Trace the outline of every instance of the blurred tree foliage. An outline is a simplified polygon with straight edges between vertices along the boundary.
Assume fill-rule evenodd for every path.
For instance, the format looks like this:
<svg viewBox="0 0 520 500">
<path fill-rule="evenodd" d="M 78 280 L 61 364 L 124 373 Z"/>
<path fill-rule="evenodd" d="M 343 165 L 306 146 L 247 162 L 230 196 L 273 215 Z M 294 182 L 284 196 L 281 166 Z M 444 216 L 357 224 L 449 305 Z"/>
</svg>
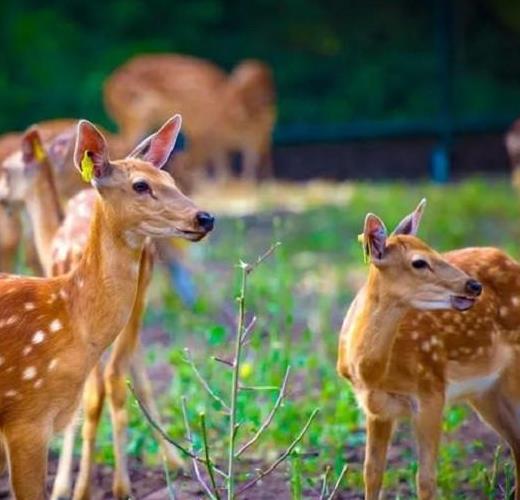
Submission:
<svg viewBox="0 0 520 500">
<path fill-rule="evenodd" d="M 113 69 L 136 53 L 156 51 L 186 53 L 210 59 L 228 69 L 241 59 L 253 56 L 268 61 L 274 68 L 279 93 L 281 122 L 343 122 L 353 120 L 427 118 L 437 113 L 439 100 L 435 0 L 248 0 L 114 0 L 103 2 L 75 0 L 1 0 L 0 5 L 0 130 L 18 129 L 44 118 L 82 116 L 106 124 L 110 123 L 103 110 L 102 83 Z M 458 0 L 453 2 L 456 46 L 454 80 L 455 114 L 463 116 L 508 113 L 520 108 L 520 15 L 516 0 Z"/>
</svg>

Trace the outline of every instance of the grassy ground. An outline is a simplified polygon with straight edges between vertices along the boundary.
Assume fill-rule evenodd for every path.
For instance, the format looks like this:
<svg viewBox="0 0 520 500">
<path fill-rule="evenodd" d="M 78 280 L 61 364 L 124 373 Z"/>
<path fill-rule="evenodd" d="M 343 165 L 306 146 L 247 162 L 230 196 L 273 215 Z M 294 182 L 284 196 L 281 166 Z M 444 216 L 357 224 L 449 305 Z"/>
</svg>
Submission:
<svg viewBox="0 0 520 500">
<path fill-rule="evenodd" d="M 183 308 L 160 274 L 155 282 L 153 298 L 146 322 L 148 333 L 163 342 L 149 344 L 148 355 L 159 389 L 164 419 L 172 436 L 182 440 L 184 433 L 180 403 L 181 395 L 187 398 L 196 444 L 201 447 L 197 416 L 200 411 L 206 411 L 213 451 L 223 458 L 226 441 L 226 419 L 219 404 L 208 396 L 185 360 L 184 347 L 189 347 L 201 372 L 223 398 L 227 398 L 231 373 L 210 356 L 231 357 L 238 277 L 236 265 L 240 259 L 252 261 L 276 240 L 283 244 L 252 276 L 248 298 L 248 312 L 258 315 L 258 323 L 247 349 L 241 375 L 245 385 L 279 385 L 288 364 L 292 367 L 288 398 L 261 443 L 251 449 L 250 458 L 269 462 L 291 441 L 314 408 L 320 408 L 320 413 L 285 470 L 295 497 L 301 488 L 308 495 L 318 489 L 324 469 L 330 465 L 334 477 L 346 461 L 350 468 L 341 488 L 349 498 L 359 495 L 362 487 L 361 466 L 364 437 L 363 418 L 347 383 L 338 378 L 335 369 L 337 335 L 345 312 L 366 271 L 356 236 L 360 232 L 365 213 L 370 210 L 381 216 L 390 228 L 415 207 L 421 197 L 427 196 L 428 204 L 420 235 L 439 251 L 474 245 L 497 245 L 520 257 L 520 207 L 507 181 L 472 180 L 460 184 L 444 186 L 425 184 L 355 184 L 345 203 L 327 207 L 317 207 L 295 213 L 276 211 L 238 219 L 219 217 L 215 234 L 207 242 L 191 248 L 192 265 L 200 297 L 192 311 Z M 496 442 L 465 407 L 453 407 L 446 412 L 445 424 L 446 436 L 440 457 L 439 482 L 443 498 L 463 498 L 471 491 L 478 498 L 503 498 L 511 478 L 511 467 L 506 451 L 500 452 L 496 459 L 496 481 L 492 476 Z M 408 429 L 405 424 L 396 436 L 385 481 L 388 491 L 407 498 L 415 489 L 413 479 L 416 469 L 416 459 Z M 250 436 L 269 411 L 277 393 L 272 391 L 242 391 L 239 400 L 240 441 Z M 157 448 L 139 411 L 131 404 L 130 452 L 153 459 Z M 110 429 L 105 419 L 100 436 L 99 457 L 108 462 L 112 460 Z"/>
</svg>

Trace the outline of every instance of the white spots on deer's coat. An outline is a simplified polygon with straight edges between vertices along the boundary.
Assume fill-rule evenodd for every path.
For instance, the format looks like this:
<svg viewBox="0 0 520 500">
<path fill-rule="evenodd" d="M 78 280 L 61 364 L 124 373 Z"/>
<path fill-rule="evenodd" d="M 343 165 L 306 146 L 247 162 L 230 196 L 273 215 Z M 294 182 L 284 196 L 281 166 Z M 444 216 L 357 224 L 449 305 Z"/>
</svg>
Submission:
<svg viewBox="0 0 520 500">
<path fill-rule="evenodd" d="M 413 340 L 417 340 L 419 337 L 419 332 L 417 331 L 413 331 L 411 334 L 411 339 Z"/>
<path fill-rule="evenodd" d="M 47 304 L 51 304 L 55 302 L 57 298 L 57 294 L 55 293 L 51 293 L 48 300 L 47 299 Z"/>
<path fill-rule="evenodd" d="M 441 343 L 437 336 L 433 335 L 430 340 L 432 346 L 440 345 Z"/>
<path fill-rule="evenodd" d="M 13 325 L 18 321 L 18 317 L 17 315 L 13 315 L 8 318 L 7 319 L 5 324 L 8 325 L 8 326 Z"/>
<path fill-rule="evenodd" d="M 514 296 L 511 298 L 511 302 L 514 307 L 516 307 L 520 306 L 520 297 L 516 296 Z"/>
<path fill-rule="evenodd" d="M 429 342 L 427 341 L 423 341 L 421 345 L 421 349 L 425 352 L 429 352 L 431 347 Z"/>
<path fill-rule="evenodd" d="M 28 302 L 24 304 L 24 309 L 27 311 L 31 311 L 35 309 L 35 304 L 31 302 Z"/>
<path fill-rule="evenodd" d="M 13 390 L 9 390 L 5 392 L 5 396 L 8 397 L 15 397 L 17 395 L 17 391 Z"/>
<path fill-rule="evenodd" d="M 54 333 L 58 332 L 59 331 L 63 328 L 62 322 L 58 319 L 56 319 L 52 321 L 49 327 L 50 331 Z"/>
<path fill-rule="evenodd" d="M 501 306 L 499 310 L 499 313 L 501 317 L 506 317 L 509 311 L 509 309 L 507 307 L 503 306 Z"/>
<path fill-rule="evenodd" d="M 496 382 L 500 375 L 501 370 L 496 371 L 484 376 L 471 378 L 458 381 L 450 381 L 446 391 L 446 396 L 448 400 L 454 400 L 459 398 L 482 394 L 484 392 L 490 389 Z"/>
<path fill-rule="evenodd" d="M 34 384 L 34 388 L 38 389 L 39 388 L 41 387 L 43 383 L 43 379 L 41 378 L 40 378 L 36 380 Z"/>
<path fill-rule="evenodd" d="M 45 333 L 43 330 L 39 330 L 33 335 L 32 339 L 32 343 L 34 344 L 38 344 L 42 342 L 45 338 Z"/>
<path fill-rule="evenodd" d="M 23 355 L 26 356 L 32 351 L 33 347 L 29 345 L 25 347 L 24 348 L 22 352 Z"/>
<path fill-rule="evenodd" d="M 25 368 L 22 374 L 22 379 L 25 380 L 31 380 L 36 377 L 37 372 L 36 368 L 34 366 L 30 366 L 26 368 Z"/>
<path fill-rule="evenodd" d="M 50 362 L 48 366 L 48 370 L 51 371 L 55 369 L 58 363 L 58 362 L 57 358 L 53 358 Z"/>
<path fill-rule="evenodd" d="M 63 300 L 67 300 L 68 298 L 68 293 L 63 289 L 61 289 L 59 293 L 59 295 Z"/>
</svg>

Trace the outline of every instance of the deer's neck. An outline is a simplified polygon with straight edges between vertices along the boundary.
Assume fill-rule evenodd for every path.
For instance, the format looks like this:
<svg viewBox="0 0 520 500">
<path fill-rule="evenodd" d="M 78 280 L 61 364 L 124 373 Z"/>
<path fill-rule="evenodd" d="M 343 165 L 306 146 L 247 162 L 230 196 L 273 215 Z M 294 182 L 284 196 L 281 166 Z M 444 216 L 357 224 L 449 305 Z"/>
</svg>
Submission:
<svg viewBox="0 0 520 500">
<path fill-rule="evenodd" d="M 52 241 L 63 220 L 63 212 L 55 184 L 52 178 L 52 172 L 48 171 L 42 166 L 43 171 L 32 189 L 30 194 L 25 201 L 32 224 L 34 233 L 34 239 L 39 258 L 46 275 L 50 276 L 52 264 L 51 254 L 52 252 Z"/>
<path fill-rule="evenodd" d="M 113 341 L 127 323 L 135 301 L 140 263 L 144 242 L 144 238 L 136 236 L 130 242 L 114 219 L 108 208 L 104 206 L 99 197 L 95 203 L 88 241 L 81 261 L 69 277 L 68 288 L 72 310 L 71 317 L 79 326 L 76 330 L 87 345 L 89 362 L 95 363 L 101 354 Z"/>
<path fill-rule="evenodd" d="M 355 309 L 347 317 L 345 328 L 349 330 L 351 353 L 354 368 L 353 372 L 366 384 L 373 384 L 380 380 L 385 375 L 393 345 L 399 325 L 407 309 L 405 305 L 401 303 L 394 297 L 388 296 L 384 290 L 377 269 L 372 268 L 367 282 L 357 298 L 354 305 Z"/>
</svg>

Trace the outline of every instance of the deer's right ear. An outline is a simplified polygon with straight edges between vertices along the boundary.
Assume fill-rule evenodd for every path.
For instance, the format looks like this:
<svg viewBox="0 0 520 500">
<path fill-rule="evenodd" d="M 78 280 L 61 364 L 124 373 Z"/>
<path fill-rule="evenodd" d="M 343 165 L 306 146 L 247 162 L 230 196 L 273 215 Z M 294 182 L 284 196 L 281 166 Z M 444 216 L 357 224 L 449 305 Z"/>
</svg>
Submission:
<svg viewBox="0 0 520 500">
<path fill-rule="evenodd" d="M 74 127 L 61 133 L 53 138 L 50 143 L 47 144 L 47 148 L 49 156 L 54 166 L 62 166 L 67 158 L 70 158 L 69 154 L 71 154 L 73 148 L 76 135 L 76 128 Z"/>
<path fill-rule="evenodd" d="M 424 197 L 419 203 L 415 210 L 407 216 L 399 223 L 395 229 L 392 234 L 395 235 L 401 234 L 408 235 L 416 235 L 420 224 L 426 203 L 426 199 Z"/>
<path fill-rule="evenodd" d="M 365 252 L 369 255 L 370 261 L 376 265 L 382 261 L 384 257 L 387 237 L 387 231 L 383 222 L 376 215 L 369 213 L 365 219 L 363 237 L 365 248 Z"/>
<path fill-rule="evenodd" d="M 40 163 L 46 159 L 46 152 L 43 145 L 40 134 L 36 126 L 32 126 L 26 130 L 22 137 L 21 144 L 21 148 L 23 161 L 27 164 L 35 161 Z"/>
<path fill-rule="evenodd" d="M 86 120 L 81 120 L 78 125 L 75 149 L 74 154 L 74 164 L 81 174 L 83 179 L 87 182 L 109 176 L 112 170 L 109 160 L 107 144 L 102 134 L 93 124 Z"/>
<path fill-rule="evenodd" d="M 160 169 L 167 163 L 172 153 L 181 128 L 182 120 L 181 115 L 177 114 L 165 122 L 159 130 L 145 139 L 131 152 L 129 156 L 140 158 L 151 163 L 156 167 Z"/>
</svg>

